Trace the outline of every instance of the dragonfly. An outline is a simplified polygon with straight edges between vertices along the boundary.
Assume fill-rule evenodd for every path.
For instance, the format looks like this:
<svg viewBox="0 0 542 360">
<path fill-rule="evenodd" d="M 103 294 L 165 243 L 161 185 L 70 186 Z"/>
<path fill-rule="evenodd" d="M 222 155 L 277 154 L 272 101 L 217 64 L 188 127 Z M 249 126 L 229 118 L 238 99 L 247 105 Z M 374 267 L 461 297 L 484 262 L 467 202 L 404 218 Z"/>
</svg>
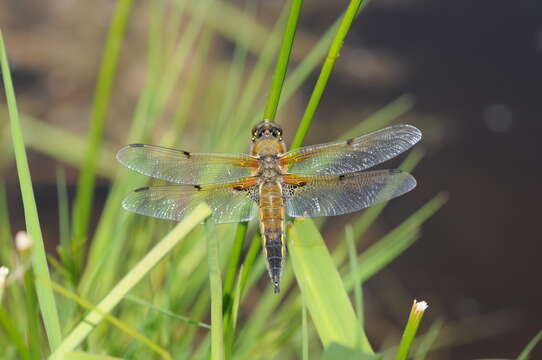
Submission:
<svg viewBox="0 0 542 360">
<path fill-rule="evenodd" d="M 268 120 L 263 120 L 253 128 L 249 154 L 198 153 L 144 144 L 133 144 L 123 147 L 117 154 L 118 161 L 128 168 L 147 176 L 171 182 L 176 185 L 142 187 L 135 190 L 125 197 L 122 203 L 124 209 L 138 214 L 177 221 L 181 219 L 204 200 L 212 210 L 211 220 L 218 224 L 237 222 L 247 222 L 258 216 L 268 273 L 276 294 L 280 291 L 280 279 L 287 251 L 285 239 L 287 218 L 333 216 L 355 212 L 377 203 L 397 197 L 413 189 L 416 185 L 416 179 L 408 173 L 397 169 L 365 171 L 406 151 L 421 139 L 421 131 L 413 126 L 405 124 L 394 125 L 346 140 L 302 147 L 288 151 L 282 136 L 282 127 Z"/>
</svg>

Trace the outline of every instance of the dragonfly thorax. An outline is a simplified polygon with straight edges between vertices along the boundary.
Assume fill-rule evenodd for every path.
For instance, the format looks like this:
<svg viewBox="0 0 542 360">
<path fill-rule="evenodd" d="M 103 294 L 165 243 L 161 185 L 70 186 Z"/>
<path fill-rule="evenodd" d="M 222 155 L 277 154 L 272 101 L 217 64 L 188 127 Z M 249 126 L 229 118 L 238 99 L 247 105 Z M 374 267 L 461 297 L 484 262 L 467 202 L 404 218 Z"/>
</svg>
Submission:
<svg viewBox="0 0 542 360">
<path fill-rule="evenodd" d="M 277 179 L 282 173 L 279 163 L 278 157 L 274 155 L 264 155 L 259 158 L 259 164 L 258 175 L 265 181 L 273 181 Z"/>
</svg>

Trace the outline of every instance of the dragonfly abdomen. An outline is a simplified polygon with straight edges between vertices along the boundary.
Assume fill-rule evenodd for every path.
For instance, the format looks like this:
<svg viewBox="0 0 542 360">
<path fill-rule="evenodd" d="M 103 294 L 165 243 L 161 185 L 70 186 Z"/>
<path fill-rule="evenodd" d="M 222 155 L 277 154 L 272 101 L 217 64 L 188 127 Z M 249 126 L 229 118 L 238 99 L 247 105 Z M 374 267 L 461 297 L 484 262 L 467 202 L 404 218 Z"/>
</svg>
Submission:
<svg viewBox="0 0 542 360">
<path fill-rule="evenodd" d="M 265 183 L 261 185 L 260 192 L 260 226 L 263 242 L 263 248 L 266 259 L 268 271 L 276 293 L 280 291 L 280 278 L 283 266 L 286 251 L 284 239 L 284 204 L 281 187 L 277 182 Z"/>
</svg>

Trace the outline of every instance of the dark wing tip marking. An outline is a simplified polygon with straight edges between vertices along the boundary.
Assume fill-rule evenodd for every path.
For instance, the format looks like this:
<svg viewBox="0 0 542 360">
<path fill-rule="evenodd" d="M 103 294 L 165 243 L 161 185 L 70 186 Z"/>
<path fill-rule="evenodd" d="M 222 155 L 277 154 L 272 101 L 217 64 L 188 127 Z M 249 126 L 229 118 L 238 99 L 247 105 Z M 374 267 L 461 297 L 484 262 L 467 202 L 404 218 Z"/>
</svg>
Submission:
<svg viewBox="0 0 542 360">
<path fill-rule="evenodd" d="M 191 156 L 190 152 L 186 151 L 182 151 L 184 155 L 188 158 Z"/>
<path fill-rule="evenodd" d="M 133 143 L 135 144 L 130 144 L 129 147 L 144 147 L 145 145 L 146 144 L 137 143 Z"/>
<path fill-rule="evenodd" d="M 138 192 L 145 191 L 149 189 L 148 185 L 147 187 L 142 187 L 134 190 L 134 192 Z"/>
<path fill-rule="evenodd" d="M 352 144 L 354 140 L 354 138 L 349 138 L 351 139 L 346 140 L 346 144 L 348 145 L 352 145 Z"/>
<path fill-rule="evenodd" d="M 198 191 L 202 189 L 203 188 L 199 185 L 194 185 L 193 187 L 198 190 Z"/>
<path fill-rule="evenodd" d="M 403 173 L 403 171 L 399 169 L 391 169 L 388 171 L 392 174 L 396 174 Z"/>
</svg>

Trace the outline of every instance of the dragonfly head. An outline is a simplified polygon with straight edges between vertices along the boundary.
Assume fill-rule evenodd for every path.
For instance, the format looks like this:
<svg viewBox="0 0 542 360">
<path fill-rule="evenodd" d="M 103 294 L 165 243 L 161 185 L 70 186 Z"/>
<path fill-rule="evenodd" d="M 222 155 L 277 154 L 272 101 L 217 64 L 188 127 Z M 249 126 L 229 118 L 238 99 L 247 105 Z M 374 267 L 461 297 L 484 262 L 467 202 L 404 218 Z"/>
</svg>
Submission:
<svg viewBox="0 0 542 360">
<path fill-rule="evenodd" d="M 278 125 L 266 119 L 257 124 L 252 130 L 252 140 L 253 142 L 260 139 L 270 139 L 275 138 L 282 141 L 282 128 Z"/>
</svg>

